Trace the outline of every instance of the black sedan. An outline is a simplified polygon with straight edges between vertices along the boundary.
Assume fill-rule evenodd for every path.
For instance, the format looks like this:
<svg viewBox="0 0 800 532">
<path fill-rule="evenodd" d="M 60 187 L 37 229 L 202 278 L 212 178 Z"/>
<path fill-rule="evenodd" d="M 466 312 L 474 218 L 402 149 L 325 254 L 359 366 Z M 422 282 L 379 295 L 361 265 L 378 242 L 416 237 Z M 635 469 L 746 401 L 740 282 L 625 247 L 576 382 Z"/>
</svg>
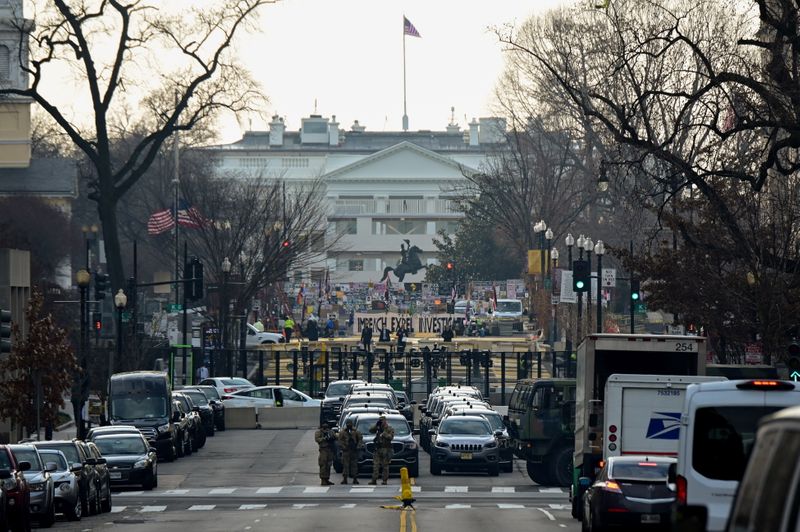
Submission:
<svg viewBox="0 0 800 532">
<path fill-rule="evenodd" d="M 212 408 L 214 413 L 215 427 L 217 431 L 225 431 L 225 407 L 221 399 L 221 397 L 216 387 L 205 385 L 196 385 L 189 388 L 202 391 L 206 396 Z"/>
<path fill-rule="evenodd" d="M 157 470 L 157 459 L 155 449 L 151 447 L 143 436 L 132 434 L 116 434 L 112 435 L 99 436 L 95 439 L 95 443 L 107 462 L 111 484 L 115 486 L 122 485 L 140 485 L 143 489 L 150 490 L 156 487 L 158 483 Z"/>
<path fill-rule="evenodd" d="M 584 494 L 584 507 L 583 530 L 603 530 L 610 526 L 622 526 L 639 530 L 652 527 L 664 528 L 669 525 L 671 507 L 675 499 L 675 493 L 666 481 L 670 464 L 677 462 L 674 458 L 641 456 L 611 456 L 598 475 L 597 479 Z"/>
<path fill-rule="evenodd" d="M 199 409 L 198 413 L 200 414 L 202 425 L 204 428 L 206 436 L 215 436 L 215 422 L 213 409 L 209 402 L 207 397 L 202 391 L 189 388 L 184 388 L 179 391 L 188 396 Z"/>
</svg>

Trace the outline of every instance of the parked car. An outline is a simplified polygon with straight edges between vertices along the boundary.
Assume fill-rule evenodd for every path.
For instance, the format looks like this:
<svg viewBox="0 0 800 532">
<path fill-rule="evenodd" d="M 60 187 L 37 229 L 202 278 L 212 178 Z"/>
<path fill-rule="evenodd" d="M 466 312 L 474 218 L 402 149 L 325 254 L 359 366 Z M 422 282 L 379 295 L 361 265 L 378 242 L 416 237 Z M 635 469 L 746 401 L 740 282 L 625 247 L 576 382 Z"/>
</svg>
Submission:
<svg viewBox="0 0 800 532">
<path fill-rule="evenodd" d="M 419 477 L 419 452 L 418 445 L 413 436 L 415 432 L 402 414 L 385 414 L 386 420 L 394 430 L 395 434 L 392 442 L 393 452 L 390 464 L 390 473 L 399 473 L 400 468 L 406 467 L 410 477 Z M 364 451 L 360 454 L 358 462 L 359 474 L 371 474 L 373 469 L 375 446 L 375 434 L 370 431 L 376 424 L 381 414 L 371 413 L 365 413 L 358 416 L 354 423 L 356 428 L 363 434 Z M 337 451 L 334 464 L 338 461 L 337 473 L 342 471 L 341 454 Z"/>
<path fill-rule="evenodd" d="M 29 511 L 32 518 L 38 521 L 39 527 L 48 528 L 55 523 L 55 501 L 53 480 L 50 473 L 56 470 L 56 466 L 53 462 L 45 464 L 34 446 L 26 444 L 16 444 L 8 446 L 18 462 L 28 462 L 32 465 L 24 473 L 30 489 L 30 502 Z"/>
<path fill-rule="evenodd" d="M 493 430 L 489 422 L 481 416 L 453 415 L 442 420 L 437 429 L 430 429 L 431 442 L 430 447 L 430 471 L 432 475 L 441 475 L 442 471 L 469 471 L 484 470 L 491 476 L 497 476 L 499 472 L 500 453 L 497 438 L 501 433 Z"/>
<path fill-rule="evenodd" d="M 157 463 L 157 456 L 154 448 L 150 446 L 146 439 L 140 435 L 129 434 L 99 435 L 95 443 L 106 458 L 108 462 L 110 474 L 110 480 L 113 485 L 140 485 L 143 489 L 150 490 L 158 486 Z"/>
<path fill-rule="evenodd" d="M 110 512 L 112 505 L 112 499 L 110 477 L 106 459 L 103 457 L 101 452 L 94 442 L 88 442 L 84 444 L 87 445 L 90 451 L 89 456 L 95 458 L 95 481 L 97 488 L 100 512 Z"/>
<path fill-rule="evenodd" d="M 585 492 L 583 498 L 583 530 L 604 530 L 611 526 L 626 527 L 639 530 L 653 527 L 662 528 L 669 523 L 672 504 L 675 499 L 675 493 L 667 481 L 670 464 L 675 464 L 676 458 L 659 456 L 661 457 L 627 455 L 610 457 L 598 474 L 596 480 Z"/>
<path fill-rule="evenodd" d="M 96 506 L 98 495 L 94 478 L 95 473 L 93 468 L 94 458 L 87 456 L 83 446 L 76 440 L 69 441 L 64 440 L 60 441 L 49 441 L 35 442 L 34 444 L 37 449 L 54 449 L 63 452 L 69 462 L 72 466 L 81 465 L 80 470 L 75 472 L 78 478 L 82 508 L 82 515 L 86 516 L 94 514 L 99 511 Z"/>
<path fill-rule="evenodd" d="M 410 400 L 407 395 L 404 391 L 394 391 L 398 401 L 398 409 L 411 424 L 413 424 L 413 406 L 417 404 L 416 401 Z"/>
<path fill-rule="evenodd" d="M 489 407 L 479 403 L 478 405 L 455 405 L 448 408 L 444 415 L 446 417 L 450 415 L 479 415 L 487 419 L 495 432 L 498 442 L 500 450 L 500 468 L 502 472 L 513 472 L 514 459 L 512 443 L 507 428 L 504 423 L 501 415 Z"/>
<path fill-rule="evenodd" d="M 256 387 L 222 395 L 223 402 L 229 407 L 310 407 L 319 408 L 321 404 L 320 400 L 314 399 L 302 392 L 290 387 L 273 385 L 269 386 Z"/>
<path fill-rule="evenodd" d="M 232 377 L 215 377 L 204 379 L 199 384 L 204 386 L 206 385 L 215 387 L 220 396 L 240 390 L 256 387 L 253 383 L 244 378 Z"/>
<path fill-rule="evenodd" d="M 54 462 L 58 468 L 50 474 L 53 478 L 55 495 L 55 509 L 57 513 L 62 513 L 70 520 L 76 521 L 82 518 L 82 509 L 78 479 L 77 475 L 83 467 L 78 464 L 70 464 L 63 452 L 53 449 L 39 449 L 39 454 L 45 462 Z"/>
<path fill-rule="evenodd" d="M 221 431 L 225 431 L 225 408 L 220 395 L 216 387 L 208 385 L 197 385 L 190 388 L 202 391 L 206 396 L 213 410 L 215 426 L 216 430 Z"/>
<path fill-rule="evenodd" d="M 177 456 L 182 457 L 190 455 L 194 450 L 194 441 L 192 431 L 192 422 L 183 404 L 176 399 L 173 399 L 173 408 L 177 414 L 176 417 L 176 433 L 178 440 Z"/>
<path fill-rule="evenodd" d="M 796 459 L 800 454 L 800 407 L 792 407 L 780 411 L 762 420 L 756 436 L 756 441 L 734 501 L 728 521 L 726 531 L 733 532 L 759 530 L 768 530 L 774 532 L 795 532 L 800 529 L 800 463 Z M 789 457 L 795 458 L 794 463 Z"/>
<path fill-rule="evenodd" d="M 192 441 L 193 451 L 197 451 L 205 445 L 206 439 L 206 434 L 199 408 L 192 400 L 189 396 L 181 392 L 173 392 L 173 398 L 181 402 L 186 410 L 190 423 L 190 430 Z"/>
<path fill-rule="evenodd" d="M 247 328 L 246 346 L 250 347 L 254 345 L 284 343 L 286 338 L 280 333 L 260 331 L 254 326 L 248 323 Z"/>
<path fill-rule="evenodd" d="M 205 393 L 199 390 L 187 387 L 179 390 L 182 393 L 188 396 L 197 407 L 206 436 L 215 436 L 215 426 L 214 411 Z"/>
<path fill-rule="evenodd" d="M 6 501 L 5 513 L 12 532 L 24 532 L 30 530 L 30 489 L 24 473 L 31 468 L 30 462 L 17 460 L 7 445 L 0 445 L 0 471 L 4 477 L 8 471 L 8 476 L 0 482 Z"/>
<path fill-rule="evenodd" d="M 326 389 L 324 397 L 321 404 L 320 419 L 320 424 L 327 422 L 331 427 L 338 423 L 341 412 L 342 405 L 345 396 L 350 394 L 352 386 L 366 383 L 362 380 L 338 380 L 330 383 Z"/>
<path fill-rule="evenodd" d="M 92 427 L 88 432 L 86 436 L 86 441 L 93 441 L 96 435 L 105 434 L 120 434 L 124 433 L 135 434 L 141 434 L 141 431 L 136 427 L 132 425 L 107 425 L 105 426 Z"/>
<path fill-rule="evenodd" d="M 400 414 L 400 411 L 393 409 L 389 409 L 379 406 L 371 406 L 367 405 L 365 406 L 354 406 L 343 411 L 336 429 L 340 429 L 345 426 L 347 420 L 352 419 L 355 423 L 359 415 L 364 414 Z"/>
</svg>

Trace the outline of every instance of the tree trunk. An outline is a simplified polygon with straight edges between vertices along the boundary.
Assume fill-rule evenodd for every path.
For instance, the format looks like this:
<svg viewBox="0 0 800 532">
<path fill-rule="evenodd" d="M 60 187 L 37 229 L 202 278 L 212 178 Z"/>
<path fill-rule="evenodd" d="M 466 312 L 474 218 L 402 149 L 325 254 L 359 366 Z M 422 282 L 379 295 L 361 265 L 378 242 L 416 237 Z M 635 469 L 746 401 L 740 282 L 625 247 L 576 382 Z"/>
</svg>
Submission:
<svg viewBox="0 0 800 532">
<path fill-rule="evenodd" d="M 98 213 L 102 226 L 106 259 L 108 274 L 110 275 L 111 295 L 112 297 L 120 288 L 124 288 L 125 282 L 124 268 L 123 267 L 119 234 L 117 224 L 116 201 L 111 198 L 106 194 L 101 194 L 98 204 Z"/>
</svg>

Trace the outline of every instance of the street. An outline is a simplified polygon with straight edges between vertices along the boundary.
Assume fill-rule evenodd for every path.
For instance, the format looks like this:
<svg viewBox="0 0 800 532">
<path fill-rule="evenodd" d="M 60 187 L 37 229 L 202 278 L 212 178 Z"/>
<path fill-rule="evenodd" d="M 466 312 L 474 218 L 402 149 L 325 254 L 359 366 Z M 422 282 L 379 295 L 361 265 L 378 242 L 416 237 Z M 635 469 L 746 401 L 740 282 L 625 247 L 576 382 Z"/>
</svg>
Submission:
<svg viewBox="0 0 800 532">
<path fill-rule="evenodd" d="M 125 531 L 185 531 L 188 524 L 194 532 L 271 529 L 276 530 L 368 530 L 383 530 L 418 531 L 447 530 L 482 531 L 495 527 L 534 530 L 578 530 L 579 524 L 570 517 L 567 494 L 564 489 L 536 487 L 518 465 L 513 473 L 492 477 L 481 474 L 448 474 L 435 478 L 429 474 L 427 454 L 421 452 L 420 477 L 414 481 L 415 510 L 403 511 L 398 509 L 399 478 L 391 477 L 388 486 L 369 486 L 365 477 L 358 486 L 338 484 L 340 477 L 333 472 L 331 479 L 336 485 L 328 487 L 319 485 L 316 445 L 310 430 L 258 431 L 239 430 L 218 433 L 195 455 L 170 463 L 159 464 L 159 487 L 150 492 L 127 488 L 114 493 L 112 513 L 91 517 L 72 523 L 60 518 L 54 529 L 76 531 L 105 530 L 123 526 Z"/>
</svg>

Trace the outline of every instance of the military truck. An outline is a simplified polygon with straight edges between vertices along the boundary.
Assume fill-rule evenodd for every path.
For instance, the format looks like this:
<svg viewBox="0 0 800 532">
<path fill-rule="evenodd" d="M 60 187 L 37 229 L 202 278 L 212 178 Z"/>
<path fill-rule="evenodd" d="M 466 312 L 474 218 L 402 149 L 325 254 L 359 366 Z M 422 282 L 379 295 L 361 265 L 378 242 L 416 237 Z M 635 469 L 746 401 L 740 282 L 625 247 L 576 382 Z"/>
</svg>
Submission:
<svg viewBox="0 0 800 532">
<path fill-rule="evenodd" d="M 586 479 L 593 482 L 600 467 L 606 438 L 604 431 L 604 397 L 607 381 L 611 375 L 622 374 L 692 376 L 705 375 L 707 346 L 705 337 L 638 334 L 595 334 L 586 337 L 578 347 L 577 358 L 573 470 L 572 488 L 570 494 L 573 517 L 580 519 L 582 507 L 581 500 L 586 487 Z"/>
<path fill-rule="evenodd" d="M 515 456 L 525 461 L 528 475 L 536 483 L 542 485 L 568 487 L 572 482 L 572 457 L 574 450 L 574 421 L 576 386 L 576 379 L 524 379 L 517 382 L 509 403 L 507 423 Z"/>
</svg>

